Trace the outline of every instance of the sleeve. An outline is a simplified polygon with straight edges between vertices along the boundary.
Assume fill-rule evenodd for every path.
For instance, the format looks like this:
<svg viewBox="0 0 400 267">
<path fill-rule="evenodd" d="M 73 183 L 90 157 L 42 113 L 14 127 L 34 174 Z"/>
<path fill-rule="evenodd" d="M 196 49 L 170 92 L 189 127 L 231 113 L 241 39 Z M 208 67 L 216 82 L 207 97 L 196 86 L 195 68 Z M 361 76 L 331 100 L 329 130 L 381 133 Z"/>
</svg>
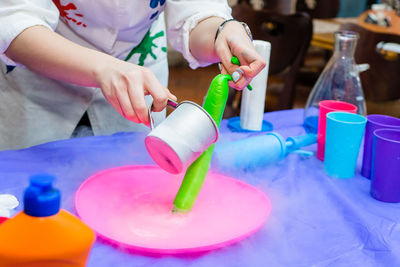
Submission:
<svg viewBox="0 0 400 267">
<path fill-rule="evenodd" d="M 194 27 L 201 21 L 208 17 L 215 16 L 227 19 L 231 19 L 231 9 L 226 0 L 167 0 L 166 10 L 167 30 L 169 43 L 177 50 L 182 53 L 185 58 L 189 63 L 190 67 L 194 69 L 200 66 L 204 66 L 209 65 L 209 63 L 199 62 L 194 58 L 189 49 L 189 34 Z"/>
<path fill-rule="evenodd" d="M 59 15 L 59 11 L 51 0 L 0 0 L 0 58 L 6 65 L 18 65 L 4 54 L 12 41 L 23 31 L 27 28 L 37 25 L 42 25 L 54 31 L 58 23 Z"/>
</svg>

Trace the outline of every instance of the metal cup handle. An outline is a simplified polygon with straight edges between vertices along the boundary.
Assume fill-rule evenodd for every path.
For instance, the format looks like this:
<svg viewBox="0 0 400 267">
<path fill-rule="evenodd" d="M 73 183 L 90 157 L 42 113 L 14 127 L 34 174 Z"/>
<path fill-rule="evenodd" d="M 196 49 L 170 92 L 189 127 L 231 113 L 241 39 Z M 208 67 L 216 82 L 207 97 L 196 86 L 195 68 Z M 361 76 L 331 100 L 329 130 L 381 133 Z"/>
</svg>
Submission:
<svg viewBox="0 0 400 267">
<path fill-rule="evenodd" d="M 173 108 L 174 109 L 176 109 L 178 107 L 179 103 L 176 101 L 169 99 L 168 98 L 167 105 Z"/>
<path fill-rule="evenodd" d="M 151 115 L 152 111 L 152 108 L 153 104 L 151 104 L 148 109 L 148 110 L 150 125 L 151 130 L 155 129 L 154 128 L 154 123 L 153 119 Z M 179 104 L 178 102 L 171 99 L 168 99 L 167 104 L 167 106 L 169 106 L 174 109 L 176 109 L 177 108 Z"/>
</svg>

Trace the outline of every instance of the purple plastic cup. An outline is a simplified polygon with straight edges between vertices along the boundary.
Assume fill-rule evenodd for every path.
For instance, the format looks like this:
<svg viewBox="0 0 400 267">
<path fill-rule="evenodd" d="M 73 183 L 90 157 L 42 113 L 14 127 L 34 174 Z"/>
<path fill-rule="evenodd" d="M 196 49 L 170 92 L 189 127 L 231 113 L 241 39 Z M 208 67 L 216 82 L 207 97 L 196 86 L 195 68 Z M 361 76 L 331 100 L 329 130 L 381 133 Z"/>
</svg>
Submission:
<svg viewBox="0 0 400 267">
<path fill-rule="evenodd" d="M 379 129 L 374 132 L 373 146 L 372 161 L 373 163 L 371 177 L 371 196 L 380 201 L 393 203 L 400 202 L 400 129 Z"/>
<path fill-rule="evenodd" d="M 363 158 L 361 173 L 366 178 L 370 179 L 371 175 L 372 163 L 372 154 L 374 131 L 379 129 L 390 128 L 396 128 L 400 129 L 400 119 L 394 117 L 383 115 L 373 114 L 367 116 L 367 123 L 365 131 L 364 147 Z"/>
</svg>

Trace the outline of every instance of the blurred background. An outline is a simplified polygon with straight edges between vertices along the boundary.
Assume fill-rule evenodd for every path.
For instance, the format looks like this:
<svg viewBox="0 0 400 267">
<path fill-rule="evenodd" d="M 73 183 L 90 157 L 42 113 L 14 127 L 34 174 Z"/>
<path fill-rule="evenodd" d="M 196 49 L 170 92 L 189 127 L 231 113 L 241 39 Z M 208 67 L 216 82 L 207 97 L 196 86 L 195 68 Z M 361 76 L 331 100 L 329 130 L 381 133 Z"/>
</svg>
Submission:
<svg viewBox="0 0 400 267">
<path fill-rule="evenodd" d="M 309 94 L 325 66 L 332 55 L 334 44 L 334 32 L 341 30 L 349 30 L 356 31 L 360 37 L 357 44 L 355 55 L 356 64 L 369 63 L 370 69 L 359 74 L 367 105 L 367 112 L 371 114 L 378 113 L 400 117 L 400 54 L 384 47 L 377 44 L 400 44 L 400 0 L 373 1 L 367 0 L 253 0 L 246 1 L 230 0 L 229 2 L 233 10 L 233 15 L 237 20 L 247 22 L 256 38 L 268 41 L 272 44 L 265 110 L 269 111 L 296 108 L 304 108 Z M 181 55 L 169 46 L 169 58 L 170 70 L 169 89 L 177 96 L 179 101 L 188 100 L 201 104 L 211 81 L 219 72 L 216 64 L 195 70 L 191 70 Z M 241 93 L 231 89 L 225 114 L 225 118 L 239 115 Z"/>
</svg>

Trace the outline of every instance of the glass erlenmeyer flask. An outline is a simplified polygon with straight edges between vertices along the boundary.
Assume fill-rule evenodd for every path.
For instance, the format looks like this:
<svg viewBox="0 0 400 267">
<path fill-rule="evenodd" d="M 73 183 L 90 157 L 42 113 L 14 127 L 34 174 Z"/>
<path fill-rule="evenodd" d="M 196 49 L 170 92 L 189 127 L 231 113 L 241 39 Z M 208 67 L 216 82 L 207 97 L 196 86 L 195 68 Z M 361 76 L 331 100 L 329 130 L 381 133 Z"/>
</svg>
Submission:
<svg viewBox="0 0 400 267">
<path fill-rule="evenodd" d="M 358 109 L 357 114 L 366 115 L 366 108 L 364 96 L 360 80 L 359 73 L 368 69 L 370 65 L 366 64 L 356 65 L 354 58 L 354 54 L 358 38 L 358 34 L 351 31 L 340 31 L 335 33 L 335 43 L 333 56 L 331 57 L 312 90 L 307 101 L 304 113 L 304 126 L 307 132 L 311 132 L 316 133 L 318 129 L 318 124 L 319 102 L 323 100 L 338 100 L 350 103 L 356 105 Z"/>
</svg>

